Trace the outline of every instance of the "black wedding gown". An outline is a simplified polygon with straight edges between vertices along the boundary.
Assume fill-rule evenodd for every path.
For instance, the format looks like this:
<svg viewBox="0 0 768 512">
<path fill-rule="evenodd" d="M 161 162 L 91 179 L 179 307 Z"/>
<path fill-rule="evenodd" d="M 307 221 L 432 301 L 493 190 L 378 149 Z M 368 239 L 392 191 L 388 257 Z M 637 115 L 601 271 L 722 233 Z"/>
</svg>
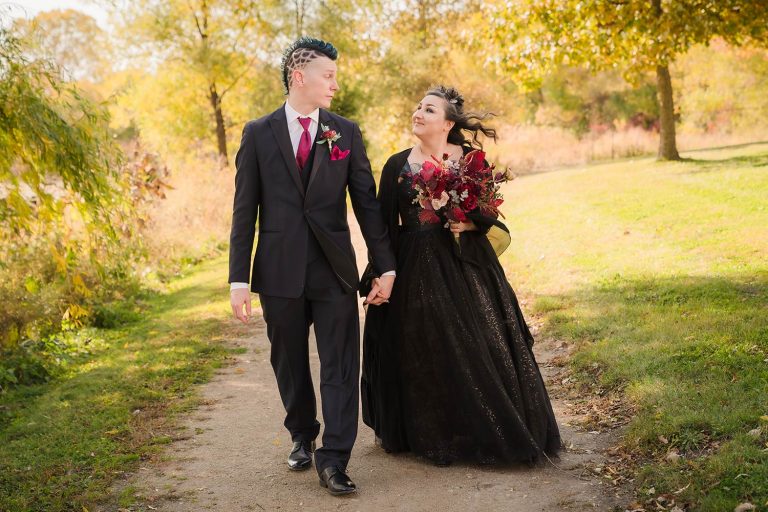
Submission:
<svg viewBox="0 0 768 512">
<path fill-rule="evenodd" d="M 463 232 L 460 246 L 442 225 L 420 225 L 407 165 L 400 165 L 396 182 L 386 168 L 381 180 L 390 180 L 391 187 L 382 182 L 380 194 L 393 196 L 382 200 L 383 215 L 392 220 L 395 207 L 402 223 L 393 242 L 397 255 L 397 278 L 389 304 L 368 307 L 364 338 L 363 371 L 361 386 L 364 422 L 374 430 L 388 452 L 411 451 L 439 464 L 461 461 L 485 464 L 541 461 L 543 453 L 556 455 L 562 444 L 548 395 L 532 351 L 533 339 L 497 257 L 483 231 Z M 406 151 L 389 160 L 401 163 Z"/>
</svg>

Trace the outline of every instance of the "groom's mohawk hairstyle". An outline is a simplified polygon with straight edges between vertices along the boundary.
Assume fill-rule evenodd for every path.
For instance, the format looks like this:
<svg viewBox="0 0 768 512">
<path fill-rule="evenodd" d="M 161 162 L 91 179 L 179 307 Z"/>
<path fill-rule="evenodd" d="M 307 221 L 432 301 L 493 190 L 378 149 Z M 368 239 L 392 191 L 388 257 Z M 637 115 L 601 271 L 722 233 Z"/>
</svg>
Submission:
<svg viewBox="0 0 768 512">
<path fill-rule="evenodd" d="M 281 63 L 282 78 L 286 95 L 292 84 L 292 74 L 294 70 L 303 69 L 310 62 L 321 56 L 325 56 L 332 60 L 336 60 L 338 56 L 338 52 L 332 43 L 315 38 L 305 36 L 295 40 L 285 51 Z"/>
</svg>

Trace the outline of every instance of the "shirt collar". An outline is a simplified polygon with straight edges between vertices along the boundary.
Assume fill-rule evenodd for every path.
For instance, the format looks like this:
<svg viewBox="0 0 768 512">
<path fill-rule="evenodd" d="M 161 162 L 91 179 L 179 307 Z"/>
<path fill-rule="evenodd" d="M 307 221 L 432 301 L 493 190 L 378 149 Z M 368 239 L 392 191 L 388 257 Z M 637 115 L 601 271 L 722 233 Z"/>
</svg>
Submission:
<svg viewBox="0 0 768 512">
<path fill-rule="evenodd" d="M 319 109 L 316 109 L 312 112 L 306 116 L 303 116 L 293 108 L 290 105 L 286 100 L 285 107 L 286 117 L 289 124 L 294 121 L 301 117 L 308 117 L 312 119 L 316 123 L 318 123 L 319 113 Z"/>
</svg>

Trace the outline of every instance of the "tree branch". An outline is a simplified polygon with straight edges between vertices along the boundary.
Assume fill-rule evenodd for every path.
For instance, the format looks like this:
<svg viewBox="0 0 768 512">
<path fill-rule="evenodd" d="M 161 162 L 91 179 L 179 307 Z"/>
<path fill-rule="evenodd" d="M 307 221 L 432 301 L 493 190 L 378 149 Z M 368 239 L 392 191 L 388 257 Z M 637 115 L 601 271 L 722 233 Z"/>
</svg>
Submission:
<svg viewBox="0 0 768 512">
<path fill-rule="evenodd" d="M 226 93 L 234 87 L 237 83 L 248 71 L 253 64 L 257 60 L 257 56 L 254 56 L 244 67 L 243 71 L 226 87 L 222 91 L 219 95 L 220 98 L 223 98 Z"/>
</svg>

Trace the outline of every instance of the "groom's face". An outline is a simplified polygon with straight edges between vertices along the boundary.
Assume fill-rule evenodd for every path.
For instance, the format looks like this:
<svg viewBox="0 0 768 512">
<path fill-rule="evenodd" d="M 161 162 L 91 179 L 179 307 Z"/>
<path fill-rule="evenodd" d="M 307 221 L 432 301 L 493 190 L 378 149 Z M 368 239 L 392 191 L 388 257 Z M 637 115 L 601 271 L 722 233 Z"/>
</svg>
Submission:
<svg viewBox="0 0 768 512">
<path fill-rule="evenodd" d="M 296 76 L 294 82 L 296 88 L 296 92 L 301 95 L 304 101 L 320 108 L 329 108 L 334 95 L 340 89 L 336 80 L 337 68 L 336 63 L 332 60 L 324 56 L 320 56 L 311 61 L 301 70 L 295 71 L 300 76 Z"/>
</svg>

